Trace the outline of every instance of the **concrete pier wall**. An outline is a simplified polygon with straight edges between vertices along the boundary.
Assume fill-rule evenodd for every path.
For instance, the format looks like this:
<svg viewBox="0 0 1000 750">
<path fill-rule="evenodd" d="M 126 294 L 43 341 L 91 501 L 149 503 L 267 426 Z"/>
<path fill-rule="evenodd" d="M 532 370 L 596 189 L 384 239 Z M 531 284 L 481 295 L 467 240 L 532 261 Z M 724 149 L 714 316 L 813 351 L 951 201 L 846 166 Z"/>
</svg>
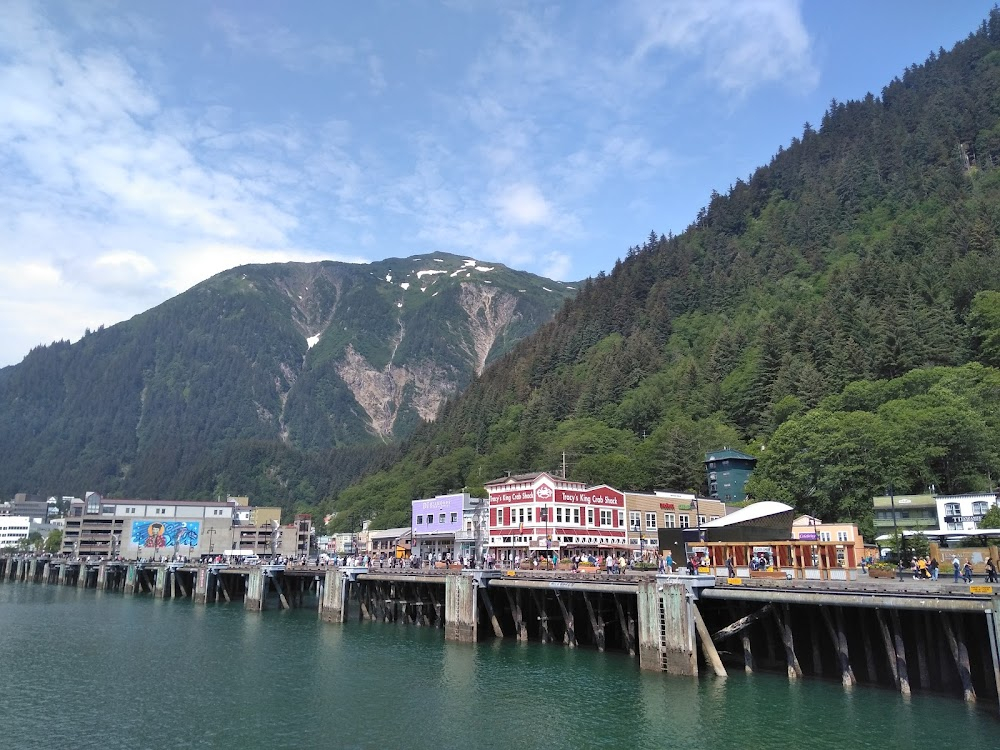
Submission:
<svg viewBox="0 0 1000 750">
<path fill-rule="evenodd" d="M 445 597 L 444 618 L 445 640 L 472 643 L 477 641 L 478 633 L 477 629 L 478 613 L 477 587 L 471 575 L 446 575 L 445 580 Z"/>
<path fill-rule="evenodd" d="M 250 571 L 247 581 L 247 589 L 244 601 L 244 608 L 249 611 L 261 611 L 265 609 L 265 597 L 267 581 L 262 570 L 257 568 Z"/>
<path fill-rule="evenodd" d="M 320 616 L 322 621 L 330 623 L 345 623 L 347 611 L 346 600 L 346 590 L 347 578 L 339 568 L 326 570 L 323 592 L 320 602 Z"/>
</svg>

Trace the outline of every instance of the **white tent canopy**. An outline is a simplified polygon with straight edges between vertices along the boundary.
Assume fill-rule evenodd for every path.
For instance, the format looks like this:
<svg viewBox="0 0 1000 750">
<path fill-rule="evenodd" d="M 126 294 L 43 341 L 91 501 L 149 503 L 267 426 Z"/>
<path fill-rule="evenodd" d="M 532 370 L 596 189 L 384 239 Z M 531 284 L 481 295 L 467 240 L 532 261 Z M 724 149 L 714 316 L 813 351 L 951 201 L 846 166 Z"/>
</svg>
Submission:
<svg viewBox="0 0 1000 750">
<path fill-rule="evenodd" d="M 719 528 L 755 520 L 769 516 L 794 510 L 791 506 L 775 501 L 759 501 L 712 521 L 701 524 L 701 528 Z"/>
</svg>

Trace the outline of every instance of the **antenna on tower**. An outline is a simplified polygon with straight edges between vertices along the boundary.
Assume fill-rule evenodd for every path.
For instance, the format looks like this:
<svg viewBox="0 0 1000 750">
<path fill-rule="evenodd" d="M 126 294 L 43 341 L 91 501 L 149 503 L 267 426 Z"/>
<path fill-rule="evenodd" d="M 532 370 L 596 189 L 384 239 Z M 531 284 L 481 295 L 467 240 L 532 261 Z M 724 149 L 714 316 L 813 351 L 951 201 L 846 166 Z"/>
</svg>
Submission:
<svg viewBox="0 0 1000 750">
<path fill-rule="evenodd" d="M 566 480 L 567 471 L 566 464 L 566 453 L 564 450 L 562 453 L 562 479 Z"/>
</svg>

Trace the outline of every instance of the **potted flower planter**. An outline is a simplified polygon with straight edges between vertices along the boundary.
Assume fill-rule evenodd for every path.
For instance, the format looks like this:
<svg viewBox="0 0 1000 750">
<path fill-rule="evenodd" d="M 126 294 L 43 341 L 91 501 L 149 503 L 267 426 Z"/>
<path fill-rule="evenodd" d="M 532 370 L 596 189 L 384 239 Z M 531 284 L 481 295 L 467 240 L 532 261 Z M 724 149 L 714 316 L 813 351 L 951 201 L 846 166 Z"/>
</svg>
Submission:
<svg viewBox="0 0 1000 750">
<path fill-rule="evenodd" d="M 882 569 L 870 567 L 868 569 L 868 576 L 872 578 L 879 578 L 892 579 L 896 577 L 897 571 L 890 569 Z"/>
</svg>

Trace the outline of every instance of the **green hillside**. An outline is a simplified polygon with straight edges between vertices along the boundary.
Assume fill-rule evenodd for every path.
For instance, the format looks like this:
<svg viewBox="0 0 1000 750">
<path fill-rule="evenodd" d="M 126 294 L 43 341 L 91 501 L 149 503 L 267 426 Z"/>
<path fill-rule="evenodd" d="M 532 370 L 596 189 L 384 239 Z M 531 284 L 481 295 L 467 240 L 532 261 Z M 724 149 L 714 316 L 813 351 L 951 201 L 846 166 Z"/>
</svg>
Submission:
<svg viewBox="0 0 1000 750">
<path fill-rule="evenodd" d="M 465 257 L 437 253 L 364 265 L 332 262 L 253 265 L 229 270 L 126 322 L 93 332 L 74 344 L 63 342 L 34 349 L 20 364 L 0 370 L 0 491 L 9 496 L 18 491 L 60 495 L 95 490 L 105 495 L 169 498 L 229 494 L 250 495 L 255 502 L 297 508 L 311 507 L 371 468 L 382 466 L 396 454 L 395 443 L 425 419 L 433 419 L 444 400 L 464 388 L 482 368 L 548 319 L 575 290 L 568 285 Z"/>
<path fill-rule="evenodd" d="M 892 481 L 903 492 L 934 486 L 948 492 L 986 488 L 997 476 L 996 371 L 967 364 L 1000 365 L 1000 306 L 994 293 L 1000 286 L 1000 15 L 996 10 L 978 30 L 950 51 L 941 50 L 892 81 L 877 95 L 831 104 L 825 116 L 725 195 L 716 194 L 681 236 L 650 236 L 606 274 L 587 282 L 550 322 L 508 354 L 447 406 L 439 423 L 418 429 L 398 465 L 332 497 L 342 528 L 366 516 L 382 527 L 406 522 L 409 500 L 487 481 L 508 472 L 559 468 L 565 451 L 570 477 L 627 488 L 703 489 L 703 452 L 727 443 L 762 457 L 753 490 L 826 516 L 867 521 L 871 498 Z"/>
</svg>

